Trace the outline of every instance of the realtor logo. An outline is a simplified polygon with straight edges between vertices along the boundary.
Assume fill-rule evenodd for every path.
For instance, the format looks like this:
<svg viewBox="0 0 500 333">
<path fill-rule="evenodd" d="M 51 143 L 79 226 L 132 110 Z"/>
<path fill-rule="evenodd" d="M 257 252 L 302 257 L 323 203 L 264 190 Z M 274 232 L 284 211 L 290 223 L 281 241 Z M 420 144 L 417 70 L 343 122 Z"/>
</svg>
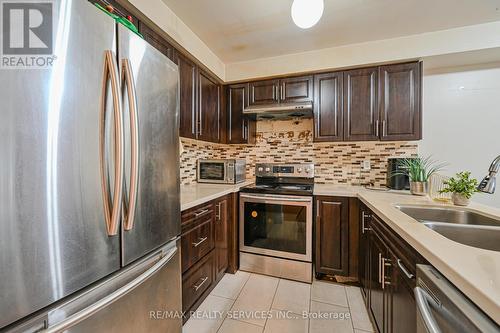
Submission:
<svg viewBox="0 0 500 333">
<path fill-rule="evenodd" d="M 1 66 L 4 68 L 8 67 L 13 68 L 45 68 L 52 65 L 54 59 L 53 55 L 53 3 L 46 1 L 23 1 L 3 0 L 1 3 L 2 31 L 2 57 Z"/>
</svg>

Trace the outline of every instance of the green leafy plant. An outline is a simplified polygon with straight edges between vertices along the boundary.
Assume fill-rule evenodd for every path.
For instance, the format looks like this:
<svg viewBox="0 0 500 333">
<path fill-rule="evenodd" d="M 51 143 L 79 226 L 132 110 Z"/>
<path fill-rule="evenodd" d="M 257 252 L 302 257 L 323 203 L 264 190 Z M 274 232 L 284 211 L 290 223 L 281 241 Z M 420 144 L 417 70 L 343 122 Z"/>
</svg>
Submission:
<svg viewBox="0 0 500 333">
<path fill-rule="evenodd" d="M 471 172 L 467 171 L 463 171 L 456 174 L 456 178 L 453 177 L 446 181 L 443 181 L 446 187 L 439 193 L 455 193 L 460 194 L 468 199 L 470 199 L 474 193 L 478 192 L 477 188 L 478 184 L 478 180 L 470 177 Z"/>
<path fill-rule="evenodd" d="M 405 158 L 399 161 L 399 166 L 402 171 L 394 173 L 394 175 L 403 174 L 408 176 L 411 182 L 427 182 L 432 175 L 437 172 L 443 169 L 446 165 L 446 163 L 438 163 L 429 157 L 422 158 L 424 157 Z"/>
</svg>

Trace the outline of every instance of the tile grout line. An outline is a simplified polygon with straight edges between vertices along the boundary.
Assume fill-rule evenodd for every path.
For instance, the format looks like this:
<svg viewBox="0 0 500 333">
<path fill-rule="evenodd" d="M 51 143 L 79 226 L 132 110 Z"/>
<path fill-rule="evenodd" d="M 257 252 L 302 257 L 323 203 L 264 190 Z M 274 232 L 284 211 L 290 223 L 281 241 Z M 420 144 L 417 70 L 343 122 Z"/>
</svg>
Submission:
<svg viewBox="0 0 500 333">
<path fill-rule="evenodd" d="M 231 311 L 240 295 L 250 278 L 252 274 L 253 273 L 247 273 L 249 274 L 247 279 L 245 281 L 242 287 L 238 293 L 238 294 L 234 300 L 233 301 L 231 305 L 231 306 L 228 311 Z M 219 332 L 224 322 L 227 318 L 227 312 L 226 315 L 219 326 L 218 327 L 216 332 Z"/>
<path fill-rule="evenodd" d="M 245 281 L 242 287 L 238 293 L 238 294 L 235 299 L 229 298 L 230 297 L 221 296 L 213 294 L 212 295 L 213 289 L 212 292 L 209 294 L 211 295 L 219 297 L 236 301 L 237 297 L 238 298 L 242 291 L 244 287 L 248 281 L 250 277 L 251 273 L 247 273 L 249 274 L 249 276 Z M 224 273 L 227 274 L 231 274 L 229 273 Z M 221 282 L 219 282 L 216 286 L 220 283 Z"/>
<path fill-rule="evenodd" d="M 347 291 L 347 287 L 344 287 L 344 290 L 346 294 L 346 299 L 349 311 L 351 324 L 352 328 L 352 332 L 354 332 L 355 329 L 354 324 L 352 312 L 351 307 L 351 303 L 349 299 L 349 297 Z"/>
<path fill-rule="evenodd" d="M 282 279 L 280 277 L 278 280 L 278 283 L 272 299 L 271 304 L 269 308 L 269 311 L 273 309 L 272 308 L 277 292 Z M 268 321 L 268 319 L 266 316 L 265 324 L 264 324 L 262 332 L 264 332 Z"/>
</svg>

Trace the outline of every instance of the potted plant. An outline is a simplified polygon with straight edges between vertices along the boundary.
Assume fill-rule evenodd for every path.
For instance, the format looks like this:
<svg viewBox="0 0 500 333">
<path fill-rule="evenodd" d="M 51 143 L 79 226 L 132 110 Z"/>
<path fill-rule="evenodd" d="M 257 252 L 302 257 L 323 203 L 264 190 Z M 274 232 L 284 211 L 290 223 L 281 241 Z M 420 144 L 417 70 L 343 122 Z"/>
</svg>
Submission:
<svg viewBox="0 0 500 333">
<path fill-rule="evenodd" d="M 406 175 L 409 177 L 410 185 L 410 192 L 415 195 L 425 196 L 428 192 L 428 182 L 430 177 L 435 173 L 441 170 L 446 165 L 443 163 L 438 163 L 432 160 L 430 156 L 425 158 L 421 157 L 407 158 L 400 160 L 400 167 L 403 171 L 401 173 Z"/>
<path fill-rule="evenodd" d="M 456 178 L 452 177 L 448 180 L 444 181 L 445 188 L 439 192 L 442 193 L 452 193 L 452 200 L 453 204 L 460 206 L 466 206 L 470 203 L 470 199 L 474 193 L 478 192 L 477 187 L 479 182 L 475 179 L 470 177 L 471 172 L 467 171 L 463 171 L 456 174 Z"/>
</svg>

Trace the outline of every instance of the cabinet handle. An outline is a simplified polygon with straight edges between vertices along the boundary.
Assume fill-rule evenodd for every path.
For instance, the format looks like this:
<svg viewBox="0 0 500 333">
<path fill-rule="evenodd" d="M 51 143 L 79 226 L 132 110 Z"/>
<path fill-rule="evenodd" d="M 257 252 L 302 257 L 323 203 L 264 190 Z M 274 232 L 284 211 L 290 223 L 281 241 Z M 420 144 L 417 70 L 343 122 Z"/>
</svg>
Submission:
<svg viewBox="0 0 500 333">
<path fill-rule="evenodd" d="M 414 275 L 408 271 L 408 270 L 404 265 L 400 259 L 397 259 L 397 263 L 399 267 L 407 277 L 407 278 L 412 279 L 414 278 Z"/>
<path fill-rule="evenodd" d="M 386 122 L 384 119 L 382 122 L 382 136 L 386 136 L 387 134 Z"/>
<path fill-rule="evenodd" d="M 382 283 L 381 273 L 382 271 L 382 263 L 381 265 L 382 259 L 382 255 L 379 251 L 378 258 L 378 282 L 381 283 Z"/>
<path fill-rule="evenodd" d="M 376 120 L 375 125 L 376 136 L 379 137 L 379 132 L 380 124 L 379 120 Z"/>
<path fill-rule="evenodd" d="M 204 284 L 208 279 L 208 276 L 207 276 L 203 278 L 202 278 L 201 282 L 198 284 L 193 285 L 193 288 L 195 292 L 199 290 Z"/>
<path fill-rule="evenodd" d="M 362 215 L 362 232 L 363 234 L 368 231 L 369 231 L 373 230 L 369 227 L 365 227 L 365 223 L 366 223 L 365 219 L 367 218 L 371 218 L 371 216 L 370 214 L 366 214 L 363 210 Z"/>
<path fill-rule="evenodd" d="M 381 267 L 382 272 L 381 277 L 381 286 L 384 290 L 386 285 L 390 285 L 390 282 L 386 281 L 386 275 L 385 277 L 386 272 L 385 271 L 385 267 L 390 267 L 391 265 L 390 261 L 387 259 L 382 257 L 382 261 L 381 263 L 382 269 Z"/>
<path fill-rule="evenodd" d="M 198 247 L 200 245 L 208 239 L 208 237 L 202 237 L 204 238 L 199 238 L 201 239 L 197 242 L 193 242 L 192 244 L 194 248 Z"/>
<path fill-rule="evenodd" d="M 205 209 L 199 212 L 194 213 L 195 217 L 198 217 L 207 213 L 208 211 L 209 213 L 209 209 Z"/>
<path fill-rule="evenodd" d="M 277 102 L 279 99 L 279 86 L 275 86 L 275 90 L 276 98 Z"/>
<path fill-rule="evenodd" d="M 221 217 L 221 203 L 217 203 L 217 208 L 216 221 L 220 221 Z"/>
<path fill-rule="evenodd" d="M 282 84 L 280 88 L 280 99 L 281 101 L 284 100 L 284 84 Z"/>
</svg>

